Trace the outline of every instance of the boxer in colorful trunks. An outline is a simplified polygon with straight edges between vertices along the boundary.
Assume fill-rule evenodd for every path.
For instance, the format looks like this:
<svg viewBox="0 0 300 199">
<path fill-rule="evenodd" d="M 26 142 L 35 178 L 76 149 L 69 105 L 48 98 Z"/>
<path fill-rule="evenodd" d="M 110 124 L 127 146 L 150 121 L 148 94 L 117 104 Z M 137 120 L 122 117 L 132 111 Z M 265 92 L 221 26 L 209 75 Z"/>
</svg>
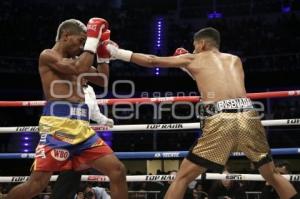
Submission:
<svg viewBox="0 0 300 199">
<path fill-rule="evenodd" d="M 101 140 L 95 132 L 89 125 L 89 110 L 87 104 L 83 103 L 72 103 L 65 101 L 51 101 L 46 104 L 39 122 L 39 127 L 41 139 L 36 149 L 36 156 L 34 164 L 34 171 L 58 171 L 74 169 L 75 170 L 82 170 L 92 166 L 88 165 L 91 161 L 103 156 L 114 153 L 113 152 L 102 139 Z"/>
<path fill-rule="evenodd" d="M 88 82 L 94 83 L 92 84 L 102 87 L 107 88 L 109 79 L 109 62 L 110 62 L 108 54 L 103 54 L 99 48 L 97 51 L 97 68 L 94 69 L 94 74 L 92 70 L 91 72 L 92 77 L 86 76 L 82 80 L 83 90 L 85 98 L 85 102 L 88 106 L 90 111 L 89 112 L 89 118 L 98 124 L 110 126 L 108 127 L 112 128 L 114 123 L 112 119 L 108 118 L 101 113 L 98 105 L 95 92 L 93 87 L 89 86 Z M 68 170 L 60 173 L 53 187 L 52 192 L 51 199 L 58 199 L 62 198 L 67 199 L 73 199 L 80 185 L 81 181 L 81 171 Z M 101 36 L 101 40 L 105 41 L 110 39 L 110 31 L 108 30 L 103 32 Z M 87 82 L 87 77 L 89 79 Z"/>
<path fill-rule="evenodd" d="M 117 158 L 103 140 L 98 137 L 95 132 L 89 126 L 89 111 L 88 106 L 84 103 L 84 95 L 81 83 L 81 78 L 88 76 L 95 72 L 93 64 L 95 53 L 99 56 L 99 45 L 102 41 L 102 33 L 108 30 L 108 25 L 107 21 L 101 18 L 91 18 L 86 26 L 81 22 L 74 19 L 66 20 L 59 25 L 57 32 L 55 45 L 50 49 L 46 49 L 41 52 L 39 59 L 39 71 L 45 97 L 47 101 L 40 119 L 39 125 L 41 137 L 40 142 L 36 149 L 36 155 L 32 173 L 28 181 L 14 187 L 7 195 L 7 199 L 28 199 L 33 197 L 42 192 L 47 185 L 54 171 L 62 171 L 72 169 L 79 170 L 91 167 L 108 176 L 110 180 L 110 188 L 112 199 L 128 199 L 126 176 L 126 170 L 124 166 Z"/>
<path fill-rule="evenodd" d="M 169 188 L 164 199 L 182 199 L 189 183 L 209 168 L 213 168 L 219 170 L 223 168 L 231 152 L 238 150 L 242 150 L 250 160 L 254 161 L 261 174 L 268 183 L 273 186 L 282 199 L 293 199 L 300 198 L 293 186 L 283 177 L 277 172 L 275 168 L 269 152 L 270 150 L 266 140 L 265 131 L 262 126 L 260 118 L 252 107 L 250 100 L 246 98 L 246 91 L 244 83 L 244 73 L 242 63 L 239 57 L 231 54 L 223 53 L 219 51 L 220 43 L 220 34 L 216 29 L 208 27 L 200 30 L 194 34 L 194 51 L 192 55 L 182 48 L 176 50 L 174 56 L 168 57 L 161 57 L 133 52 L 128 50 L 120 49 L 117 45 L 112 42 L 104 43 L 112 58 L 134 63 L 146 67 L 175 67 L 180 68 L 188 73 L 196 82 L 198 89 L 201 94 L 201 102 L 200 106 L 204 111 L 201 119 L 204 124 L 203 128 L 203 135 L 191 149 L 188 155 L 183 161 L 174 181 Z"/>
</svg>

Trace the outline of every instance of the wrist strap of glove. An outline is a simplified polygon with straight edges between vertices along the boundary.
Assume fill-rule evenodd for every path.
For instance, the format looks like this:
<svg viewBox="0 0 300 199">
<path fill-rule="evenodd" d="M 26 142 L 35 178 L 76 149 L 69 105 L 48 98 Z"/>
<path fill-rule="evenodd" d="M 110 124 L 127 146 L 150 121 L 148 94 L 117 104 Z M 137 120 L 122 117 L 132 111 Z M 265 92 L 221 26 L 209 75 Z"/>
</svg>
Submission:
<svg viewBox="0 0 300 199">
<path fill-rule="evenodd" d="M 112 57 L 113 58 L 114 58 L 128 62 L 130 62 L 132 54 L 134 53 L 131 51 L 117 48 L 117 47 L 110 44 L 108 44 L 107 47 L 107 49 L 110 53 Z"/>
<path fill-rule="evenodd" d="M 86 40 L 84 47 L 84 51 L 87 51 L 95 54 L 96 51 L 98 46 L 99 40 L 100 39 L 96 38 L 88 37 Z"/>
<path fill-rule="evenodd" d="M 101 58 L 97 56 L 97 63 L 100 64 L 104 63 L 109 64 L 110 63 L 110 59 L 108 58 Z"/>
</svg>

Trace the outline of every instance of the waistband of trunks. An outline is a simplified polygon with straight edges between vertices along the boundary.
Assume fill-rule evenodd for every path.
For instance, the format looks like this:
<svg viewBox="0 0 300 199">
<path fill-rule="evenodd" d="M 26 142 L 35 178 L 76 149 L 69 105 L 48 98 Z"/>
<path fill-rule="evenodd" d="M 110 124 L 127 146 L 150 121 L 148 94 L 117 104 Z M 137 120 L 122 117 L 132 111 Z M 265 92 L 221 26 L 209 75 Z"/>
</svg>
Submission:
<svg viewBox="0 0 300 199">
<path fill-rule="evenodd" d="M 249 98 L 236 98 L 234 99 L 230 99 L 219 101 L 213 103 L 209 103 L 207 104 L 203 103 L 200 107 L 201 110 L 200 113 L 201 114 L 205 116 L 212 115 L 219 113 L 234 113 L 246 111 L 254 109 L 252 102 Z"/>
<path fill-rule="evenodd" d="M 73 119 L 88 121 L 89 121 L 89 110 L 87 104 L 83 103 L 77 103 L 65 101 L 48 101 L 44 107 L 43 112 L 43 116 L 54 116 L 66 118 Z"/>
</svg>

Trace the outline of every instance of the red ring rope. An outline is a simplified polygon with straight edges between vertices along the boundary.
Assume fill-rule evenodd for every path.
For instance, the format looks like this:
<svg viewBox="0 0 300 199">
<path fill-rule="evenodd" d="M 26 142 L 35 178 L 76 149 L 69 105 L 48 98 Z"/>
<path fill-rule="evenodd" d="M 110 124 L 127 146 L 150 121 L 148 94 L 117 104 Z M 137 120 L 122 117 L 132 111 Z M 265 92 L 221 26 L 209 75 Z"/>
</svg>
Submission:
<svg viewBox="0 0 300 199">
<path fill-rule="evenodd" d="M 174 102 L 185 101 L 192 102 L 197 102 L 201 99 L 200 98 L 199 96 L 179 96 L 175 97 L 169 97 L 147 98 L 139 98 L 119 99 L 121 98 L 115 99 L 101 99 L 97 100 L 99 105 L 100 104 L 104 104 L 111 105 L 117 103 L 147 103 Z M 288 91 L 276 91 L 268 92 L 252 93 L 248 93 L 247 96 L 248 97 L 252 99 L 257 99 L 276 98 L 291 97 L 296 96 L 300 96 L 300 90 L 292 90 Z M 45 103 L 45 101 L 40 100 L 38 101 L 0 101 L 0 107 L 24 107 L 33 106 L 31 107 L 43 106 Z"/>
</svg>

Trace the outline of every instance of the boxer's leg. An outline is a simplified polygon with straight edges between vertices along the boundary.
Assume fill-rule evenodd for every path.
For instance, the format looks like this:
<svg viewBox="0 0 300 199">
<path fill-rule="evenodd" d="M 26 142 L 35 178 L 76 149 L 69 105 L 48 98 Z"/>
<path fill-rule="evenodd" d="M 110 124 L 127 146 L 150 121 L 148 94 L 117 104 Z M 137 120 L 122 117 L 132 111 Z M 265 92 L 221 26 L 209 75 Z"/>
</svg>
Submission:
<svg viewBox="0 0 300 199">
<path fill-rule="evenodd" d="M 30 199 L 42 192 L 48 184 L 49 181 L 52 174 L 52 172 L 45 172 L 37 171 L 33 171 L 28 181 L 14 187 L 8 194 L 6 198 L 7 199 Z"/>
</svg>

